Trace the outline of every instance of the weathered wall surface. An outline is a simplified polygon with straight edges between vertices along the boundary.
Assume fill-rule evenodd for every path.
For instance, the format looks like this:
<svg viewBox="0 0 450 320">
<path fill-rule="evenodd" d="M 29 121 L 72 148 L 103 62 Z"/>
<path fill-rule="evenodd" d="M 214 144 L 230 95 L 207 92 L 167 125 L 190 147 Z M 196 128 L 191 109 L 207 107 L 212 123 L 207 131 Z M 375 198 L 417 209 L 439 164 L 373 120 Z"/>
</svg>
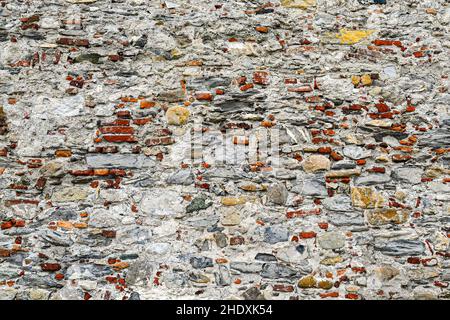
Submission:
<svg viewBox="0 0 450 320">
<path fill-rule="evenodd" d="M 450 198 L 449 152 L 450 142 L 449 92 L 450 2 L 443 0 L 284 0 L 280 1 L 140 0 L 0 0 L 0 298 L 5 299 L 195 299 L 230 298 L 255 299 L 428 299 L 449 298 L 450 266 L 449 256 Z"/>
</svg>

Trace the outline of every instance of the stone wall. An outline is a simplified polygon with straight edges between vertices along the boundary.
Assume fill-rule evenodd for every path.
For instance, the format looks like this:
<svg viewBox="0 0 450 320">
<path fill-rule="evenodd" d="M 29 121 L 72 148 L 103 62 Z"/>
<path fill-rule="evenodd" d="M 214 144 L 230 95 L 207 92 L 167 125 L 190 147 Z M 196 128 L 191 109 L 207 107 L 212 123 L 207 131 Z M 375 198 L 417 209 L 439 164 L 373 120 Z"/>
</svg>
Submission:
<svg viewBox="0 0 450 320">
<path fill-rule="evenodd" d="M 0 0 L 0 299 L 441 299 L 449 297 L 450 267 L 450 177 L 449 170 L 450 130 L 449 102 L 450 2 L 443 0 L 263 0 L 247 1 L 175 0 Z"/>
</svg>

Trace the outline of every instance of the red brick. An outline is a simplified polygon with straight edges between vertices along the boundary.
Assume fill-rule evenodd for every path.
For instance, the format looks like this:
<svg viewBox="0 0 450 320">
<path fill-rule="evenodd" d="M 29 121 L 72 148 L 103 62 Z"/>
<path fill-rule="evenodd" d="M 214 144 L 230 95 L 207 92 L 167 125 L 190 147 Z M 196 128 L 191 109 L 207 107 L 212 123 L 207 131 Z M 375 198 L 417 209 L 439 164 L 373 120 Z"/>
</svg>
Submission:
<svg viewBox="0 0 450 320">
<path fill-rule="evenodd" d="M 379 113 L 389 112 L 390 111 L 390 107 L 388 106 L 384 103 L 379 103 L 375 104 L 375 106 L 377 109 Z"/>
<path fill-rule="evenodd" d="M 114 55 L 109 55 L 108 57 L 108 61 L 109 60 L 113 62 L 123 61 L 124 60 L 123 56 L 116 54 L 112 54 Z"/>
<path fill-rule="evenodd" d="M 389 46 L 394 45 L 398 47 L 402 47 L 402 45 L 401 41 L 389 40 L 375 39 L 377 40 L 372 41 L 373 44 L 377 46 Z"/>
<path fill-rule="evenodd" d="M 144 125 L 152 121 L 152 118 L 141 118 L 137 119 L 133 119 L 133 124 L 141 126 L 142 125 Z"/>
<path fill-rule="evenodd" d="M 58 273 L 56 274 L 55 275 L 55 280 L 60 281 L 64 279 L 64 275 L 62 273 Z"/>
<path fill-rule="evenodd" d="M 63 38 L 59 38 L 56 42 L 58 44 L 63 45 L 76 46 L 89 47 L 89 41 L 86 39 L 76 39 L 64 37 Z"/>
<path fill-rule="evenodd" d="M 5 200 L 5 206 L 9 207 L 15 205 L 23 204 L 27 204 L 38 205 L 39 204 L 39 200 L 21 199 L 8 199 L 10 200 Z"/>
<path fill-rule="evenodd" d="M 338 161 L 343 160 L 343 156 L 338 153 L 334 151 L 333 150 L 330 154 L 330 156 L 333 160 Z"/>
<path fill-rule="evenodd" d="M 339 293 L 337 292 L 328 292 L 324 293 L 320 293 L 319 296 L 322 298 L 335 298 L 339 297 Z"/>
<path fill-rule="evenodd" d="M 108 127 L 100 127 L 99 129 L 101 133 L 106 134 L 132 134 L 134 133 L 134 129 L 132 127 L 126 126 L 112 126 Z"/>
<path fill-rule="evenodd" d="M 116 236 L 116 231 L 110 230 L 103 230 L 102 232 L 102 236 L 106 237 L 107 238 L 115 238 Z"/>
<path fill-rule="evenodd" d="M 302 93 L 312 92 L 314 90 L 308 85 L 304 86 L 296 87 L 290 87 L 287 89 L 289 92 L 293 92 Z"/>
<path fill-rule="evenodd" d="M 253 83 L 255 84 L 264 85 L 268 85 L 269 83 L 269 76 L 268 72 L 262 71 L 258 71 L 253 73 Z"/>
<path fill-rule="evenodd" d="M 96 147 L 95 150 L 96 153 L 105 153 L 103 154 L 112 153 L 117 153 L 118 151 L 118 147 L 116 146 L 103 146 L 101 147 Z"/>
<path fill-rule="evenodd" d="M 151 101 L 143 100 L 140 103 L 140 108 L 142 109 L 146 109 L 150 108 L 155 107 L 156 103 Z"/>
<path fill-rule="evenodd" d="M 330 154 L 332 151 L 331 147 L 320 147 L 318 150 L 319 153 L 324 154 Z"/>
<path fill-rule="evenodd" d="M 241 92 L 242 91 L 246 91 L 253 88 L 255 86 L 251 83 L 247 83 L 249 84 L 246 84 L 240 87 Z"/>
<path fill-rule="evenodd" d="M 297 79 L 293 78 L 286 78 L 284 81 L 285 84 L 297 84 Z"/>
<path fill-rule="evenodd" d="M 52 272 L 57 271 L 61 269 L 61 265 L 57 263 L 45 263 L 41 264 L 41 269 L 44 271 L 48 271 Z"/>
<path fill-rule="evenodd" d="M 259 26 L 255 27 L 255 30 L 261 33 L 268 33 L 269 29 L 268 27 L 264 26 Z"/>
<path fill-rule="evenodd" d="M 109 123 L 104 123 L 101 125 L 106 126 L 126 126 L 130 125 L 130 120 L 124 119 L 117 119 Z"/>
<path fill-rule="evenodd" d="M 116 113 L 117 117 L 119 118 L 126 119 L 130 119 L 131 117 L 131 112 L 128 110 L 122 110 L 117 112 Z"/>
<path fill-rule="evenodd" d="M 58 157 L 71 157 L 72 155 L 72 154 L 71 150 L 56 150 L 55 152 L 55 156 Z"/>
<path fill-rule="evenodd" d="M 314 238 L 316 237 L 316 233 L 312 231 L 308 232 L 300 232 L 299 237 L 303 239 L 309 239 Z"/>
<path fill-rule="evenodd" d="M 147 146 L 164 145 L 169 145 L 174 143 L 175 141 L 170 137 L 164 137 L 160 138 L 154 138 L 148 139 L 144 142 Z"/>
<path fill-rule="evenodd" d="M 379 173 L 385 173 L 386 171 L 387 170 L 383 167 L 373 167 L 367 170 L 368 172 Z"/>
<path fill-rule="evenodd" d="M 315 208 L 317 209 L 301 210 L 293 211 L 289 211 L 285 214 L 288 219 L 296 217 L 301 217 L 311 215 L 319 215 L 321 212 L 320 208 Z"/>
<path fill-rule="evenodd" d="M 197 100 L 206 101 L 212 101 L 213 99 L 213 95 L 209 92 L 197 92 L 195 93 L 195 97 Z"/>
<path fill-rule="evenodd" d="M 285 292 L 287 293 L 292 292 L 294 291 L 294 287 L 292 285 L 278 284 L 274 284 L 273 287 L 273 291 L 281 292 Z"/>
<path fill-rule="evenodd" d="M 358 294 L 351 293 L 349 293 L 345 295 L 346 300 L 347 299 L 356 300 L 360 297 L 359 296 Z"/>
<path fill-rule="evenodd" d="M 86 170 L 71 170 L 69 173 L 74 176 L 93 176 L 94 174 L 94 170 L 90 169 Z"/>
<path fill-rule="evenodd" d="M 245 243 L 245 239 L 241 236 L 234 236 L 236 237 L 231 237 L 230 240 L 230 245 L 240 245 Z"/>
<path fill-rule="evenodd" d="M 420 264 L 421 260 L 419 257 L 409 257 L 407 260 L 408 263 L 413 264 Z"/>
<path fill-rule="evenodd" d="M 11 219 L 10 221 L 6 221 L 2 223 L 1 224 L 0 226 L 1 230 L 4 230 L 12 228 L 14 225 L 14 223 Z"/>
<path fill-rule="evenodd" d="M 11 254 L 11 250 L 0 248 L 0 257 L 9 257 Z"/>
<path fill-rule="evenodd" d="M 103 139 L 109 142 L 121 143 L 124 142 L 134 143 L 138 141 L 137 140 L 133 135 L 105 135 L 104 134 Z"/>
</svg>

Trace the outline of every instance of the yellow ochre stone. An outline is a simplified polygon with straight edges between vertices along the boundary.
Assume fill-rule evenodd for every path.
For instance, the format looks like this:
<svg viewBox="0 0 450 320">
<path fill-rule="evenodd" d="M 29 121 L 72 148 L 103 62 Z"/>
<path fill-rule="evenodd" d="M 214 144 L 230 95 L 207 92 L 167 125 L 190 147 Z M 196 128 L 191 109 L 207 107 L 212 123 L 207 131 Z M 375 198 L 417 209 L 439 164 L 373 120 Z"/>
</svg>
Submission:
<svg viewBox="0 0 450 320">
<path fill-rule="evenodd" d="M 372 80 L 370 75 L 366 74 L 364 74 L 361 78 L 361 83 L 365 86 L 370 86 L 372 84 Z"/>
<path fill-rule="evenodd" d="M 237 205 L 244 204 L 247 202 L 247 198 L 245 197 L 223 197 L 221 200 L 222 204 L 226 206 L 232 206 Z"/>
<path fill-rule="evenodd" d="M 189 117 L 190 113 L 188 109 L 180 106 L 172 106 L 167 110 L 166 115 L 168 123 L 168 124 L 173 125 L 182 125 L 186 123 Z"/>
<path fill-rule="evenodd" d="M 371 34 L 375 32 L 375 30 L 355 30 L 341 29 L 337 35 L 336 33 L 336 37 L 340 40 L 341 44 L 353 44 L 357 43 L 371 35 Z"/>
<path fill-rule="evenodd" d="M 307 9 L 308 7 L 315 6 L 316 4 L 316 0 L 281 0 L 281 4 L 283 7 L 292 8 Z"/>
<path fill-rule="evenodd" d="M 384 198 L 370 187 L 351 187 L 351 197 L 353 206 L 364 208 L 378 208 L 383 206 L 384 202 Z"/>
<path fill-rule="evenodd" d="M 408 212 L 405 210 L 399 210 L 392 208 L 386 209 L 379 209 L 374 211 L 367 214 L 368 222 L 372 225 L 381 225 L 393 223 L 396 224 L 402 224 L 408 220 Z"/>
<path fill-rule="evenodd" d="M 355 86 L 356 86 L 360 83 L 361 79 L 361 77 L 357 75 L 355 75 L 351 77 L 352 84 Z"/>
<path fill-rule="evenodd" d="M 306 276 L 299 280 L 298 285 L 301 288 L 314 288 L 317 282 L 317 280 L 313 277 L 315 276 L 310 275 L 308 276 Z"/>
<path fill-rule="evenodd" d="M 322 280 L 318 282 L 318 287 L 322 289 L 328 290 L 332 288 L 333 288 L 334 283 L 328 280 Z"/>
<path fill-rule="evenodd" d="M 351 79 L 352 83 L 355 87 L 361 83 L 364 86 L 370 86 L 372 83 L 372 79 L 370 75 L 369 74 L 365 74 L 361 76 L 356 75 L 352 76 Z"/>
<path fill-rule="evenodd" d="M 338 263 L 340 263 L 344 261 L 342 257 L 340 256 L 336 256 L 338 257 L 331 257 L 325 258 L 319 262 L 321 263 L 319 264 L 328 265 L 334 265 Z"/>
</svg>

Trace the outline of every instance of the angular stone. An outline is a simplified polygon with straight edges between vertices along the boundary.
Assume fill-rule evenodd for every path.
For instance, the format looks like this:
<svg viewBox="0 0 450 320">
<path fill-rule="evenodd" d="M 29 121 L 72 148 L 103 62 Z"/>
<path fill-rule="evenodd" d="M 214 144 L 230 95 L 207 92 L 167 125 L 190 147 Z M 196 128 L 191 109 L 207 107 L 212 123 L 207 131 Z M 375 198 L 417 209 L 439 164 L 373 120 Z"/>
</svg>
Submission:
<svg viewBox="0 0 450 320">
<path fill-rule="evenodd" d="M 332 165 L 331 169 L 335 170 L 352 169 L 356 168 L 356 164 L 355 161 L 347 160 L 343 160 L 336 162 Z"/>
<path fill-rule="evenodd" d="M 371 186 L 372 185 L 383 184 L 387 183 L 391 181 L 391 177 L 389 175 L 383 174 L 385 175 L 376 174 L 373 174 L 362 177 L 359 177 L 355 179 L 355 185 Z"/>
<path fill-rule="evenodd" d="M 405 223 L 408 219 L 408 211 L 404 210 L 399 210 L 390 208 L 388 209 L 380 209 L 368 212 L 367 215 L 368 222 L 372 225 L 383 225 L 392 223 L 396 224 L 400 224 Z"/>
<path fill-rule="evenodd" d="M 337 196 L 326 198 L 322 201 L 323 206 L 328 210 L 333 211 L 348 211 L 352 210 L 352 203 L 350 197 L 343 195 L 337 195 Z"/>
<path fill-rule="evenodd" d="M 124 169 L 129 168 L 139 168 L 151 166 L 155 163 L 152 160 L 142 155 L 128 154 L 87 154 L 86 157 L 86 162 L 89 168 L 120 168 Z"/>
<path fill-rule="evenodd" d="M 306 196 L 323 197 L 327 196 L 328 194 L 326 188 L 326 186 L 325 181 L 318 177 L 308 177 L 301 181 L 300 185 L 298 186 L 298 191 L 301 194 Z M 295 192 L 297 189 L 294 189 Z"/>
<path fill-rule="evenodd" d="M 219 248 L 223 248 L 227 246 L 228 244 L 228 238 L 224 233 L 220 232 L 214 234 L 214 237 L 216 244 Z"/>
<path fill-rule="evenodd" d="M 190 264 L 191 264 L 193 268 L 197 269 L 211 267 L 213 266 L 213 262 L 211 258 L 207 257 L 191 257 L 190 260 Z"/>
<path fill-rule="evenodd" d="M 351 187 L 351 197 L 353 206 L 363 208 L 376 208 L 383 207 L 385 201 L 383 197 L 372 188 L 370 187 Z"/>
<path fill-rule="evenodd" d="M 200 216 L 196 216 L 186 219 L 185 222 L 186 224 L 192 227 L 201 229 L 206 228 L 211 228 L 215 226 L 216 226 L 219 221 L 219 217 L 212 215 L 204 216 L 198 215 Z"/>
<path fill-rule="evenodd" d="M 449 118 L 446 119 L 442 119 L 442 125 L 441 127 L 431 131 L 428 131 L 419 141 L 418 145 L 422 147 L 450 148 L 450 123 Z"/>
<path fill-rule="evenodd" d="M 168 177 L 167 182 L 168 184 L 189 185 L 193 183 L 195 178 L 194 174 L 190 170 L 182 169 L 174 173 L 170 176 Z"/>
<path fill-rule="evenodd" d="M 259 253 L 255 256 L 255 260 L 266 262 L 273 262 L 277 261 L 277 259 L 274 255 L 270 254 L 263 253 Z"/>
<path fill-rule="evenodd" d="M 291 267 L 276 263 L 265 263 L 260 273 L 261 277 L 266 278 L 272 279 L 287 278 L 291 278 L 295 277 L 298 273 L 295 269 L 291 268 Z"/>
<path fill-rule="evenodd" d="M 258 273 L 262 271 L 263 265 L 262 263 L 258 263 L 238 262 L 232 262 L 230 263 L 230 267 L 233 271 L 234 270 L 244 273 Z"/>
<path fill-rule="evenodd" d="M 388 281 L 400 274 L 400 271 L 396 268 L 392 266 L 388 265 L 381 265 L 381 266 L 374 269 L 374 273 L 378 279 L 384 282 L 384 281 Z"/>
<path fill-rule="evenodd" d="M 340 212 L 330 213 L 328 216 L 328 221 L 332 224 L 337 227 L 345 226 L 352 227 L 363 227 L 365 226 L 365 222 L 364 217 L 359 213 L 353 211 L 355 210 L 349 210 L 351 211 L 344 212 Z"/>
<path fill-rule="evenodd" d="M 189 275 L 189 280 L 195 283 L 204 284 L 208 283 L 210 282 L 210 278 L 206 275 L 202 273 L 196 272 L 191 272 Z"/>
<path fill-rule="evenodd" d="M 265 185 L 256 184 L 251 182 L 240 182 L 238 186 L 239 188 L 245 191 L 252 191 L 250 192 L 258 191 L 262 191 L 267 190 L 267 186 Z"/>
<path fill-rule="evenodd" d="M 327 265 L 334 265 L 340 263 L 344 261 L 342 257 L 341 256 L 338 256 L 334 257 L 330 257 L 324 258 L 324 259 L 320 261 L 320 264 Z"/>
<path fill-rule="evenodd" d="M 275 243 L 287 241 L 289 237 L 289 232 L 287 228 L 277 225 L 269 227 L 268 226 L 265 230 L 264 235 L 264 241 L 271 244 L 275 244 Z"/>
<path fill-rule="evenodd" d="M 306 265 L 307 263 L 307 253 L 304 248 L 305 247 L 296 246 L 298 247 L 289 246 L 291 247 L 279 249 L 276 254 L 276 258 L 282 262 L 290 264 L 297 264 Z M 304 250 L 298 250 L 298 248 L 302 248 Z"/>
<path fill-rule="evenodd" d="M 421 179 L 423 174 L 423 170 L 421 168 L 415 167 L 402 167 L 393 170 L 392 175 L 393 178 L 397 179 L 402 182 L 405 182 L 412 185 L 421 183 Z"/>
<path fill-rule="evenodd" d="M 77 187 L 66 187 L 68 188 L 59 189 L 52 193 L 52 201 L 57 202 L 69 202 L 85 200 L 88 196 L 89 192 L 87 188 Z"/>
<path fill-rule="evenodd" d="M 303 163 L 303 168 L 305 172 L 309 173 L 313 173 L 317 171 L 326 170 L 326 171 L 330 170 L 330 160 L 326 157 L 322 155 L 310 155 Z"/>
<path fill-rule="evenodd" d="M 43 240 L 52 244 L 56 246 L 60 246 L 67 247 L 72 246 L 73 242 L 69 237 L 67 234 L 65 234 L 50 230 L 47 230 L 41 234 L 41 236 Z"/>
<path fill-rule="evenodd" d="M 218 270 L 219 271 L 215 272 L 215 282 L 220 286 L 227 286 L 231 284 L 231 275 L 229 269 L 224 265 L 220 265 L 218 266 Z"/>
<path fill-rule="evenodd" d="M 325 178 L 338 178 L 354 176 L 359 176 L 361 173 L 361 169 L 357 168 L 355 169 L 347 169 L 331 171 L 327 172 L 325 176 L 327 177 Z"/>
<path fill-rule="evenodd" d="M 171 190 L 159 189 L 155 189 L 145 193 L 142 199 L 140 206 L 140 210 L 144 213 L 152 215 L 161 216 L 166 216 L 175 215 L 183 212 L 183 208 L 182 203 L 183 200 L 179 193 Z"/>
<path fill-rule="evenodd" d="M 239 225 L 241 221 L 240 215 L 239 212 L 233 211 L 226 213 L 222 219 L 221 220 L 221 224 L 224 226 L 232 226 Z"/>
<path fill-rule="evenodd" d="M 395 240 L 391 241 L 386 244 L 381 246 L 379 245 L 375 245 L 375 249 L 386 255 L 393 256 L 410 256 L 419 255 L 423 254 L 425 250 L 425 246 L 423 242 L 418 240 L 405 240 Z"/>
<path fill-rule="evenodd" d="M 267 195 L 270 202 L 279 205 L 284 205 L 286 202 L 288 196 L 288 192 L 284 184 L 280 183 L 276 184 L 274 184 L 269 186 L 267 191 Z"/>
<path fill-rule="evenodd" d="M 322 235 L 318 237 L 318 245 L 324 249 L 332 249 L 330 250 L 343 248 L 345 245 L 345 236 L 340 232 L 327 232 Z"/>
<path fill-rule="evenodd" d="M 90 62 L 94 64 L 98 64 L 101 63 L 100 60 L 103 57 L 99 54 L 95 53 L 87 53 L 85 54 L 81 54 L 76 56 L 73 60 L 74 63 L 80 63 L 86 61 Z"/>
<path fill-rule="evenodd" d="M 375 119 L 377 120 L 372 120 L 367 122 L 366 125 L 368 126 L 384 128 L 390 128 L 392 125 L 392 121 L 388 120 Z"/>
<path fill-rule="evenodd" d="M 192 200 L 186 208 L 186 213 L 189 213 L 198 211 L 206 209 L 212 205 L 212 202 L 208 201 L 207 202 L 208 198 L 205 196 L 198 196 Z"/>
<path fill-rule="evenodd" d="M 371 156 L 371 154 L 370 150 L 366 150 L 361 147 L 353 145 L 348 145 L 350 146 L 345 146 L 343 149 L 343 155 L 347 157 L 354 160 L 363 159 Z"/>
<path fill-rule="evenodd" d="M 251 287 L 242 294 L 242 297 L 246 300 L 265 300 L 263 293 L 256 287 Z"/>
</svg>

